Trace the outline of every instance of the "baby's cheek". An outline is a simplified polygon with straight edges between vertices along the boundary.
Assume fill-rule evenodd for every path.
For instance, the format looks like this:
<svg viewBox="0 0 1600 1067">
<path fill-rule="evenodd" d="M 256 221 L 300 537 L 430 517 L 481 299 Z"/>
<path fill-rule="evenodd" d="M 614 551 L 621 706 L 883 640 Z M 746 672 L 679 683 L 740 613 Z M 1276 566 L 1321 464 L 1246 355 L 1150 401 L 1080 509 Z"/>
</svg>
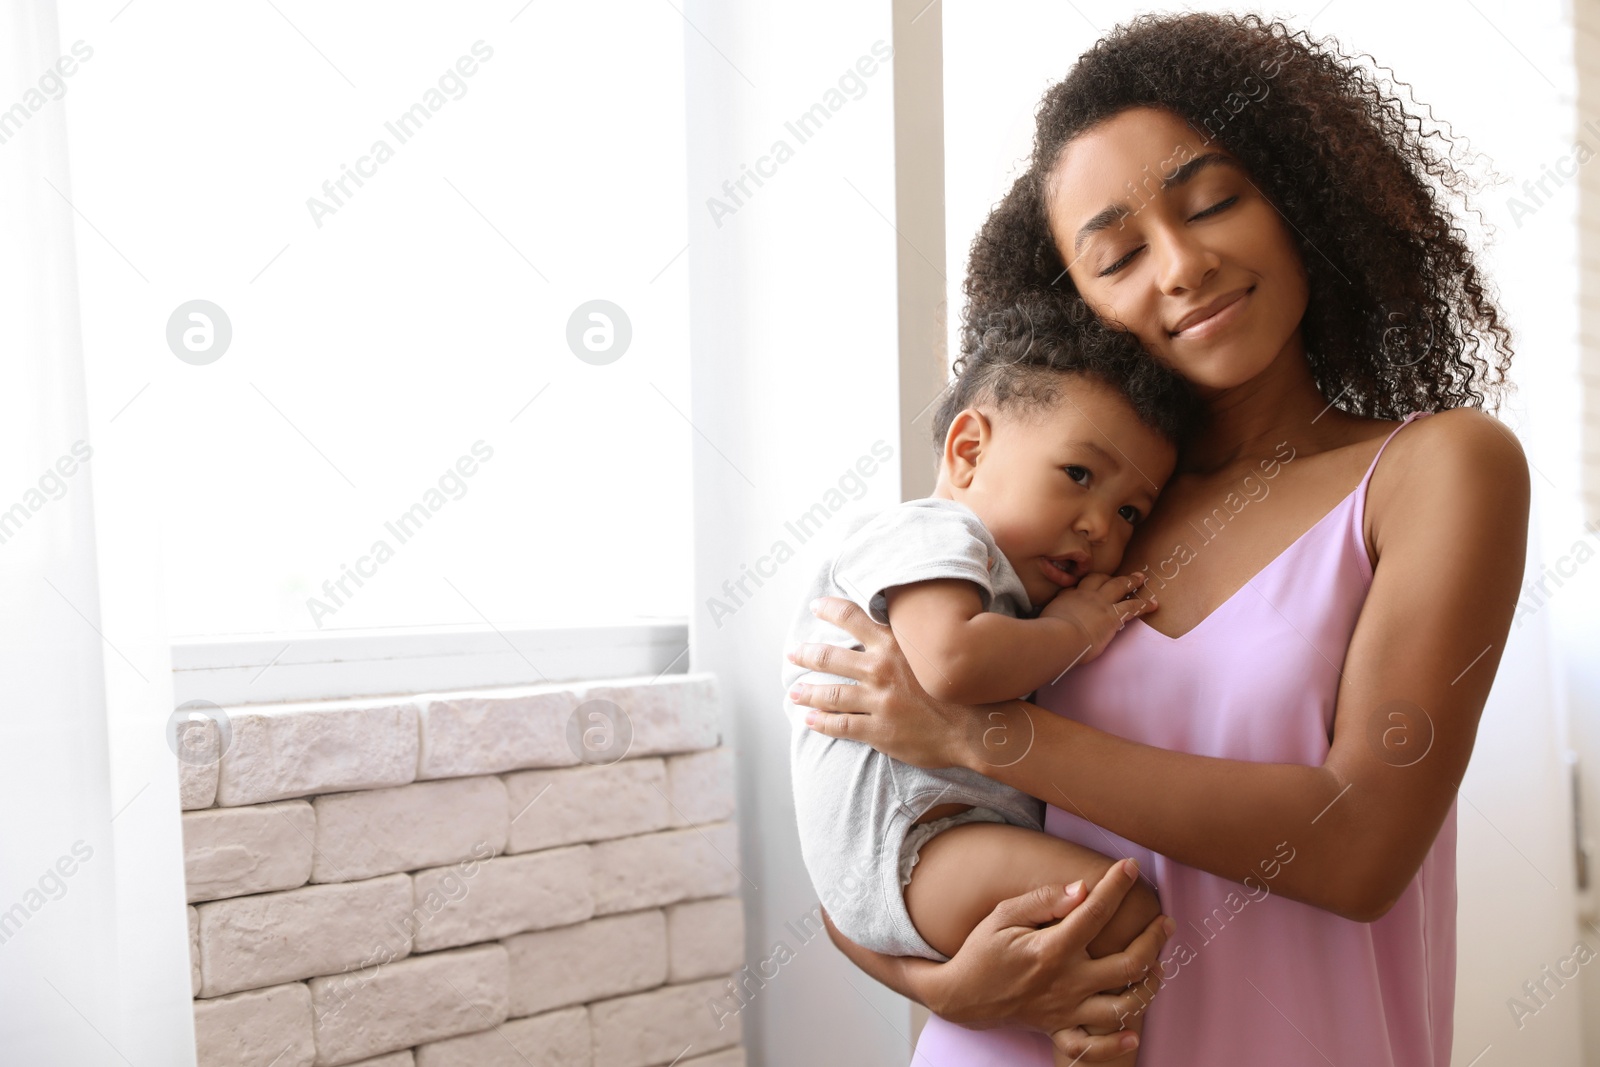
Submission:
<svg viewBox="0 0 1600 1067">
<path fill-rule="evenodd" d="M 1104 565 L 1096 568 L 1104 573 L 1114 574 L 1124 561 L 1127 546 L 1132 536 L 1131 528 L 1119 535 L 1109 538 L 1100 550 L 1105 556 Z"/>
</svg>

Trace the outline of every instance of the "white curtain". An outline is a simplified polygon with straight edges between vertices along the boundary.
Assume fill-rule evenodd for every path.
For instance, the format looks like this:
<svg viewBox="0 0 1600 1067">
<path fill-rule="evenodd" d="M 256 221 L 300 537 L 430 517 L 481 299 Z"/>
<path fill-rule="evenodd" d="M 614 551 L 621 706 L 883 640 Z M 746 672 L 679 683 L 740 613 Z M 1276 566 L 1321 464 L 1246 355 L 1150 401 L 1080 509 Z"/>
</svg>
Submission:
<svg viewBox="0 0 1600 1067">
<path fill-rule="evenodd" d="M 38 89 L 61 55 L 54 0 L 13 0 L 0 11 L 0 302 L 0 598 L 0 813 L 0 1063 L 31 1065 L 181 1065 L 195 1062 L 175 759 L 164 736 L 171 703 L 170 663 L 160 611 L 159 558 L 147 476 L 154 454 L 132 435 L 113 433 L 106 404 L 87 391 L 77 307 L 75 228 L 84 226 L 71 204 L 63 105 Z"/>
</svg>

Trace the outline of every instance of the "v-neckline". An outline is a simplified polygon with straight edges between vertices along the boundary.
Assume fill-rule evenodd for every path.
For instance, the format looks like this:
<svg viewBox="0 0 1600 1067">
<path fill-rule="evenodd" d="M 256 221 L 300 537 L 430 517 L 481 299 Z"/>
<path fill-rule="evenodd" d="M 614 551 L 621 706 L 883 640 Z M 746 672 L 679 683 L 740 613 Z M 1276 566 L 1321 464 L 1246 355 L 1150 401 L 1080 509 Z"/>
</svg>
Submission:
<svg viewBox="0 0 1600 1067">
<path fill-rule="evenodd" d="M 1184 640 L 1208 623 L 1227 608 L 1261 577 L 1342 509 L 1362 488 L 1367 482 L 1365 475 L 1353 490 L 1337 503 L 1316 522 L 1253 574 L 1229 596 L 1187 630 L 1176 636 L 1168 635 L 1154 628 L 1142 617 L 1137 617 L 1134 621 L 1163 641 L 1175 644 Z"/>
</svg>

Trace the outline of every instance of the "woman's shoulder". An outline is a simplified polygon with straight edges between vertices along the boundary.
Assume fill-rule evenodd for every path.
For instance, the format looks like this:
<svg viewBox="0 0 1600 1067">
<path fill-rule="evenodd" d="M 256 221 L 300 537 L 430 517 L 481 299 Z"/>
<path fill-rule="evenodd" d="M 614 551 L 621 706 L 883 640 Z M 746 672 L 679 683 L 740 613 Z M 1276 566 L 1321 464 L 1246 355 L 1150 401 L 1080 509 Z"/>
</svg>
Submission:
<svg viewBox="0 0 1600 1067">
<path fill-rule="evenodd" d="M 1528 466 L 1522 445 L 1511 429 L 1493 415 L 1476 407 L 1460 407 L 1439 411 L 1414 420 L 1403 432 L 1395 433 L 1385 455 L 1402 461 L 1390 465 L 1407 473 L 1425 476 L 1462 478 L 1476 471 L 1483 475 L 1511 475 L 1519 471 L 1526 477 Z M 1390 422 L 1383 424 L 1396 429 L 1401 422 Z"/>
<path fill-rule="evenodd" d="M 1436 531 L 1440 521 L 1464 523 L 1474 528 L 1457 530 L 1458 536 L 1490 535 L 1507 512 L 1526 507 L 1529 494 L 1529 466 L 1522 445 L 1510 428 L 1494 416 L 1476 407 L 1449 408 L 1415 420 L 1392 437 L 1371 477 L 1367 509 L 1375 528 L 1387 525 L 1391 530 Z"/>
</svg>

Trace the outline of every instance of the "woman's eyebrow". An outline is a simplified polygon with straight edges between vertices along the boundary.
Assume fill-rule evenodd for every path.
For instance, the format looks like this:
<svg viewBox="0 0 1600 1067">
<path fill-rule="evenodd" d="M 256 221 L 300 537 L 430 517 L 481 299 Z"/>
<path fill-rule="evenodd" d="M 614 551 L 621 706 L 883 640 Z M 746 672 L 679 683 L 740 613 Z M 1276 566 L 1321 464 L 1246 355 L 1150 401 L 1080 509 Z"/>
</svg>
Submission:
<svg viewBox="0 0 1600 1067">
<path fill-rule="evenodd" d="M 1196 157 L 1179 166 L 1172 175 L 1162 180 L 1158 190 L 1163 192 L 1186 183 L 1202 170 L 1215 165 L 1241 166 L 1237 160 L 1220 152 L 1211 152 Z M 1134 213 L 1125 203 L 1117 203 L 1103 209 L 1088 220 L 1078 231 L 1074 243 L 1075 254 L 1089 237 L 1108 228 Z"/>
</svg>

